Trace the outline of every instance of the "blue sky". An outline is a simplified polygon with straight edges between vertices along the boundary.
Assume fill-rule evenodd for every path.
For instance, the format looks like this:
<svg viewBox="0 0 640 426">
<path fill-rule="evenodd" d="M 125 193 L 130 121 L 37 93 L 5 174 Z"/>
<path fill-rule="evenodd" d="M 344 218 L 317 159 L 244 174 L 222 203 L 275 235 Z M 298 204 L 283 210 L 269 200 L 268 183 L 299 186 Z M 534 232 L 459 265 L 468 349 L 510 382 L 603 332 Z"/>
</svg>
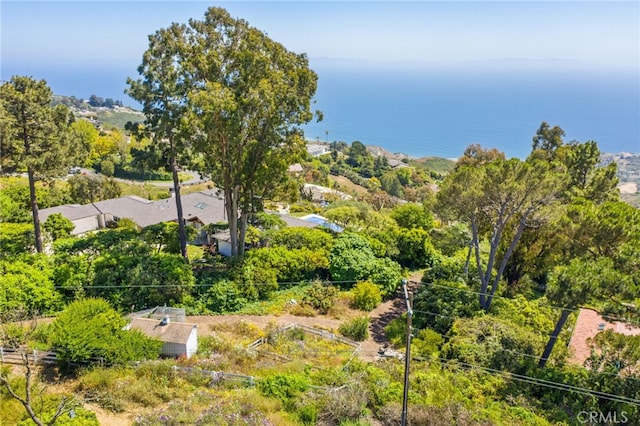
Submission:
<svg viewBox="0 0 640 426">
<path fill-rule="evenodd" d="M 640 9 L 637 1 L 611 2 L 574 1 L 564 2 L 415 1 L 411 2 L 371 1 L 346 2 L 292 1 L 181 2 L 171 1 L 13 1 L 1 0 L 1 40 L 2 78 L 7 80 L 4 69 L 48 67 L 56 68 L 91 63 L 97 66 L 112 66 L 131 68 L 133 74 L 147 45 L 147 35 L 174 22 L 185 22 L 190 18 L 201 18 L 207 7 L 214 5 L 225 7 L 233 16 L 245 19 L 291 50 L 307 53 L 313 62 L 330 59 L 345 62 L 372 61 L 402 63 L 406 65 L 455 66 L 496 62 L 537 66 L 571 66 L 637 71 L 640 63 Z"/>
</svg>

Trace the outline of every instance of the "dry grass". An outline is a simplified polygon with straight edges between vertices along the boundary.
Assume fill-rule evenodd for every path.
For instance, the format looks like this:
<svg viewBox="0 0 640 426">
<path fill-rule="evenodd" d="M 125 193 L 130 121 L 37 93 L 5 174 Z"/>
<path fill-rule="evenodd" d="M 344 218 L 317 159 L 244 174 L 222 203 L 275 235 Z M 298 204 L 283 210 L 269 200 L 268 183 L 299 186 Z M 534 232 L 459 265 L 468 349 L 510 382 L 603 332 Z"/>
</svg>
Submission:
<svg viewBox="0 0 640 426">
<path fill-rule="evenodd" d="M 339 176 L 329 175 L 329 179 L 334 182 L 338 184 L 341 188 L 336 188 L 334 189 L 346 190 L 346 192 L 350 192 L 356 194 L 365 194 L 369 191 L 364 187 L 356 184 L 347 178 L 343 176 Z"/>
</svg>

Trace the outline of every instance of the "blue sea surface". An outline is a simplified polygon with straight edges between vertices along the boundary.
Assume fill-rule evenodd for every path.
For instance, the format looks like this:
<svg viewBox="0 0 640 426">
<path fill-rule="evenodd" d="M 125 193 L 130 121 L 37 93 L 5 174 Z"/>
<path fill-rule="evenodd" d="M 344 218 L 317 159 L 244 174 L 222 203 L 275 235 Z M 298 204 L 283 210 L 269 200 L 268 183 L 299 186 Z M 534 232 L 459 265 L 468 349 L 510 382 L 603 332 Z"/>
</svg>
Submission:
<svg viewBox="0 0 640 426">
<path fill-rule="evenodd" d="M 379 145 L 392 152 L 401 152 L 413 157 L 434 156 L 458 158 L 469 144 L 478 143 L 487 148 L 497 148 L 510 157 L 526 158 L 531 148 L 531 139 L 542 121 L 562 127 L 566 133 L 565 141 L 596 140 L 602 152 L 640 152 L 640 77 L 637 72 L 555 71 L 515 71 L 491 69 L 424 70 L 388 67 L 375 68 L 357 67 L 313 66 L 319 77 L 314 109 L 323 111 L 324 119 L 321 123 L 312 122 L 304 127 L 308 140 L 353 142 L 357 140 L 370 145 Z M 31 70 L 10 66 L 4 63 L 1 79 L 8 80 L 12 74 L 29 75 L 47 80 L 55 93 L 87 99 L 93 94 L 104 98 L 111 97 L 137 109 L 141 106 L 124 94 L 127 77 L 138 77 L 135 68 L 115 67 L 71 67 L 63 69 L 41 67 Z"/>
<path fill-rule="evenodd" d="M 347 142 L 357 140 L 370 145 L 379 145 L 392 152 L 401 152 L 414 157 L 431 156 L 458 158 L 469 144 L 476 143 L 489 148 L 495 147 L 512 157 L 526 158 L 531 149 L 531 140 L 542 121 L 559 126 L 566 132 L 565 141 L 596 140 L 602 152 L 640 152 L 640 77 L 635 73 L 550 73 L 483 71 L 430 71 L 386 70 L 370 71 L 320 70 L 316 107 L 324 112 L 324 121 L 305 126 L 308 139 L 324 141 L 341 140 Z"/>
</svg>

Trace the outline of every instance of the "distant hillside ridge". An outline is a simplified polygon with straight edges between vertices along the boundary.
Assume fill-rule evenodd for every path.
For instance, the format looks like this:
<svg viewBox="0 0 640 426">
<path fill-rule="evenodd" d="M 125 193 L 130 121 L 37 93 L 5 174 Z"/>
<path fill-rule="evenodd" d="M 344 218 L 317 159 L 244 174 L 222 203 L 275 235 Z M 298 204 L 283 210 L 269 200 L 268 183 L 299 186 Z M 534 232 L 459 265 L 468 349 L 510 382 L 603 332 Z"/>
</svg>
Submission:
<svg viewBox="0 0 640 426">
<path fill-rule="evenodd" d="M 70 108 L 76 117 L 85 119 L 97 125 L 109 127 L 114 127 L 123 130 L 127 122 L 138 123 L 142 123 L 145 117 L 142 112 L 129 107 L 123 106 L 121 101 L 109 98 L 105 99 L 92 94 L 89 99 L 77 98 L 75 96 L 53 95 L 53 104 L 63 104 Z"/>
</svg>

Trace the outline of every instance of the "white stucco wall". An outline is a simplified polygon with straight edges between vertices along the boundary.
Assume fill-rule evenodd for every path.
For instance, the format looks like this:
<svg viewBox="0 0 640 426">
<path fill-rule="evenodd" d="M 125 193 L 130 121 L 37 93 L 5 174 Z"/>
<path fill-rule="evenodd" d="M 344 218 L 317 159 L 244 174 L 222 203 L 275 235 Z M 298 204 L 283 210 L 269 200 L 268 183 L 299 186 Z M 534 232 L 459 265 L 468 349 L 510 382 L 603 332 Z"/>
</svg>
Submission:
<svg viewBox="0 0 640 426">
<path fill-rule="evenodd" d="M 231 251 L 231 246 L 230 242 L 218 240 L 218 250 L 220 254 L 227 257 L 231 257 L 232 249 Z"/>
<path fill-rule="evenodd" d="M 194 327 L 192 331 L 186 344 L 186 353 L 187 358 L 189 358 L 197 352 L 198 346 L 197 331 L 197 327 Z"/>
</svg>

